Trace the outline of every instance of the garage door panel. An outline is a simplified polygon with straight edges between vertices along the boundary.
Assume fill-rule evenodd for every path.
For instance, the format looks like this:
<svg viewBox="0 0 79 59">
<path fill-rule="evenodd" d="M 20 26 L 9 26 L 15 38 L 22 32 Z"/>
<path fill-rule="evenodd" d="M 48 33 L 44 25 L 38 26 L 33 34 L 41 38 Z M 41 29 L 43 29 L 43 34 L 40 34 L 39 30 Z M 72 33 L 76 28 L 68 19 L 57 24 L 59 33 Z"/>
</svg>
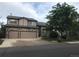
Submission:
<svg viewBox="0 0 79 59">
<path fill-rule="evenodd" d="M 9 38 L 18 38 L 18 32 L 14 31 L 10 31 L 9 34 Z"/>
<path fill-rule="evenodd" d="M 36 32 L 23 32 L 13 31 L 9 31 L 9 38 L 13 39 L 22 38 L 36 38 L 37 35 Z"/>
<path fill-rule="evenodd" d="M 36 38 L 36 32 L 21 32 L 21 38 Z"/>
</svg>

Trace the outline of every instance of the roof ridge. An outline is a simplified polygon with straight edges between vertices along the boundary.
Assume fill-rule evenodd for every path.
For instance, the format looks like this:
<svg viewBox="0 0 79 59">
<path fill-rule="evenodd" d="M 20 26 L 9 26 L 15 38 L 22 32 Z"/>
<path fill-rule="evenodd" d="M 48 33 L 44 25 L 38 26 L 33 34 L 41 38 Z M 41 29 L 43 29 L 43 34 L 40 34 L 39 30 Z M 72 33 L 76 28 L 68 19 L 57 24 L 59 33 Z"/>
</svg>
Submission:
<svg viewBox="0 0 79 59">
<path fill-rule="evenodd" d="M 24 17 L 16 16 L 9 16 L 11 15 L 7 16 L 7 19 L 12 19 L 10 18 L 17 19 L 26 19 L 32 21 L 38 21 L 33 18 Z"/>
</svg>

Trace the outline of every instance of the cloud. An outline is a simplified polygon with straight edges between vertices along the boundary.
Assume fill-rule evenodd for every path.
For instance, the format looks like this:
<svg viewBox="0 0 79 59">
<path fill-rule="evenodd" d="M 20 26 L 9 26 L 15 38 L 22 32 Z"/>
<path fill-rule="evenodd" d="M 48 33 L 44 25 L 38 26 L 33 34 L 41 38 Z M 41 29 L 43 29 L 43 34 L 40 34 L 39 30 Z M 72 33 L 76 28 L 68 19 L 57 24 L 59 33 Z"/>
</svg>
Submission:
<svg viewBox="0 0 79 59">
<path fill-rule="evenodd" d="M 58 2 L 11 2 L 13 3 L 9 2 L 5 2 L 1 3 L 0 1 L 0 16 L 2 16 L 2 18 L 0 18 L 0 21 L 2 21 L 6 23 L 7 21 L 6 17 L 11 13 L 16 16 L 22 16 L 26 17 L 33 18 L 41 22 L 45 22 L 48 20 L 44 17 L 46 17 L 47 14 L 48 16 L 48 12 L 52 9 L 52 5 L 53 6 Z M 78 2 L 73 3 L 75 2 L 70 2 L 67 4 L 73 5 L 77 8 L 79 8 L 79 4 Z M 79 9 L 77 10 L 79 13 Z"/>
<path fill-rule="evenodd" d="M 6 18 L 8 14 L 9 15 L 11 13 L 16 16 L 21 16 L 33 18 L 41 22 L 46 22 L 47 20 L 45 18 L 48 12 L 51 8 L 52 3 L 48 2 L 49 3 L 45 2 L 39 2 L 33 3 L 35 2 L 29 2 L 31 3 L 27 2 L 26 3 L 24 2 L 5 2 L 1 3 L 0 1 L 0 9 L 1 13 L 0 11 L 0 16 L 2 16 L 2 17 L 0 21 L 4 21 L 6 24 L 7 20 Z"/>
<path fill-rule="evenodd" d="M 47 14 L 48 16 L 48 13 L 52 8 L 53 5 L 55 5 L 55 3 L 47 2 L 43 2 L 45 3 L 41 3 L 37 6 L 36 10 L 38 14 L 40 17 L 40 21 L 42 21 L 46 22 L 47 21 L 46 16 Z"/>
<path fill-rule="evenodd" d="M 78 13 L 79 13 L 79 2 L 70 2 L 67 4 L 69 4 L 75 7 L 76 8 Z"/>
<path fill-rule="evenodd" d="M 31 8 L 31 10 L 29 11 L 34 12 L 34 13 L 32 14 L 37 17 L 35 17 L 38 21 L 42 22 L 46 22 L 48 20 L 46 19 L 45 18 L 48 12 L 51 8 L 52 3 L 48 2 L 49 3 L 45 2 L 39 2 L 33 3 L 35 2 L 32 2 L 28 3 L 22 3 L 26 6 L 29 4 Z M 35 13 L 35 15 L 34 14 Z"/>
<path fill-rule="evenodd" d="M 6 16 L 10 14 L 11 13 L 16 16 L 22 16 L 29 17 L 37 19 L 38 18 L 38 14 L 36 12 L 33 8 L 32 5 L 27 3 L 26 5 L 25 3 L 25 5 L 19 2 L 20 3 L 0 3 L 0 9 L 1 13 L 0 11 L 0 16 L 2 16 L 2 20 L 0 21 L 5 21 L 6 23 L 5 19 L 6 21 Z"/>
</svg>

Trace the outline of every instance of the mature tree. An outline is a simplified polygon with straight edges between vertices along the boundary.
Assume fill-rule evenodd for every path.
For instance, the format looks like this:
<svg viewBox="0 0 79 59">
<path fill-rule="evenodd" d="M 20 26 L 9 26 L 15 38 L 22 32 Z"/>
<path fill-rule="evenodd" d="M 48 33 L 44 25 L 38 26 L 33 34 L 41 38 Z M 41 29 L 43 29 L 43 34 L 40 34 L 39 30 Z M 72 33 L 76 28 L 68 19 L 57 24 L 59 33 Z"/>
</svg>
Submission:
<svg viewBox="0 0 79 59">
<path fill-rule="evenodd" d="M 67 39 L 69 35 L 69 31 L 70 33 L 75 27 L 77 23 L 75 22 L 77 22 L 78 14 L 75 7 L 67 4 L 68 3 L 61 3 L 63 4 L 58 3 L 54 6 L 53 6 L 51 11 L 49 11 L 49 15 L 46 17 L 49 21 L 47 23 L 47 28 L 50 32 L 50 34 L 53 30 L 60 33 L 62 37 L 63 33 L 66 33 L 67 37 L 66 35 Z"/>
</svg>

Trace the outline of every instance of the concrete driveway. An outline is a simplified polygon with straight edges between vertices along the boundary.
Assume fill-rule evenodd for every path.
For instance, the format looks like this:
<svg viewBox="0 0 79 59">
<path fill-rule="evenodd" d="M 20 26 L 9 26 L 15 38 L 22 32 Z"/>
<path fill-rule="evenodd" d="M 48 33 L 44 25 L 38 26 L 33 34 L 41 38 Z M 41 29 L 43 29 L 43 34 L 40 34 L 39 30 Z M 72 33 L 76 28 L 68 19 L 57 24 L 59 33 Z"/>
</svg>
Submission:
<svg viewBox="0 0 79 59">
<path fill-rule="evenodd" d="M 52 44 L 50 42 L 38 39 L 39 38 L 34 38 L 36 39 L 4 39 L 4 43 L 3 41 L 2 45 L 0 45 L 0 47 L 10 47 L 23 46 L 34 46 L 41 45 Z"/>
</svg>

